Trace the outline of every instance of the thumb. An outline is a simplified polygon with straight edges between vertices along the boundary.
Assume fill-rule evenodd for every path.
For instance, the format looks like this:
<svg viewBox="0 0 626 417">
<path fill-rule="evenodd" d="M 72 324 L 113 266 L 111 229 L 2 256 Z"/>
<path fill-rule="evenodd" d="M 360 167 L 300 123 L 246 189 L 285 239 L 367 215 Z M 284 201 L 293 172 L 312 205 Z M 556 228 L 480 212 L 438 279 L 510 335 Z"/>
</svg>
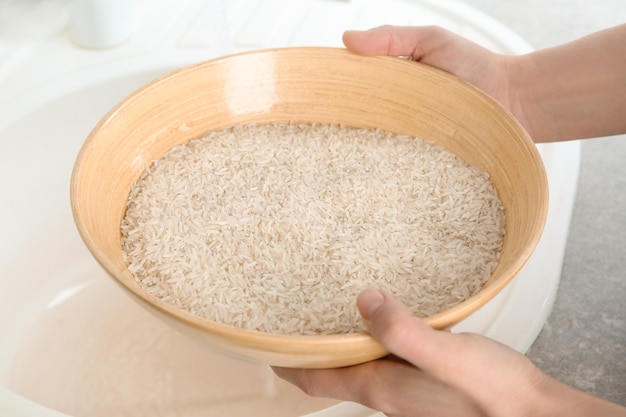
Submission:
<svg viewBox="0 0 626 417">
<path fill-rule="evenodd" d="M 445 375 L 449 370 L 449 359 L 457 356 L 462 347 L 454 336 L 450 333 L 433 329 L 414 315 L 412 311 L 399 300 L 384 292 L 374 289 L 370 289 L 361 293 L 357 300 L 357 306 L 372 337 L 376 340 L 391 353 L 411 363 L 417 367 L 436 376 Z"/>
<path fill-rule="evenodd" d="M 435 330 L 413 315 L 411 310 L 400 301 L 381 291 L 371 289 L 362 292 L 357 300 L 357 305 L 372 336 L 390 352 L 412 364 L 419 369 L 463 393 L 480 405 L 491 415 L 510 415 L 511 404 L 519 404 L 519 394 L 534 392 L 545 381 L 545 377 L 524 355 L 490 339 L 472 333 L 462 333 L 456 334 L 444 331 Z"/>
</svg>

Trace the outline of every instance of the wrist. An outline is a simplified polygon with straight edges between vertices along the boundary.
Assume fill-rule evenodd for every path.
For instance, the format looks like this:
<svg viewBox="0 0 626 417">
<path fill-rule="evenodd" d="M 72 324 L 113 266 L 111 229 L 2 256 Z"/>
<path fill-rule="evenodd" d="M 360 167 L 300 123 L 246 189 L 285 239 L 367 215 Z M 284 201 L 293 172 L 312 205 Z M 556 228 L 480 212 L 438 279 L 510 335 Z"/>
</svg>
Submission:
<svg viewBox="0 0 626 417">
<path fill-rule="evenodd" d="M 531 54 L 504 57 L 504 65 L 506 73 L 508 90 L 506 92 L 508 99 L 509 109 L 525 128 L 535 142 L 547 142 L 558 140 L 558 128 L 550 113 L 548 106 L 549 100 L 542 96 L 549 90 L 542 82 L 542 67 L 536 62 L 535 55 Z"/>
<path fill-rule="evenodd" d="M 541 374 L 534 386 L 536 401 L 530 402 L 530 408 L 525 416 L 542 417 L 626 417 L 626 408 L 594 396 L 563 383 L 545 374 Z"/>
</svg>

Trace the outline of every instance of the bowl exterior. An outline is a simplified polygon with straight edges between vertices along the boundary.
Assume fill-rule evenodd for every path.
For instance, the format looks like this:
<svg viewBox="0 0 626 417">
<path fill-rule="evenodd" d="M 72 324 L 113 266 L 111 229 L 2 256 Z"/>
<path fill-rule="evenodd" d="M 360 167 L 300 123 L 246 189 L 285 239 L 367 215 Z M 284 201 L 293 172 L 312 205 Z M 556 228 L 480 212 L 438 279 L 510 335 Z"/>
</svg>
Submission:
<svg viewBox="0 0 626 417">
<path fill-rule="evenodd" d="M 244 123 L 327 123 L 366 128 L 377 128 L 421 138 L 445 147 L 472 165 L 487 171 L 505 207 L 506 234 L 499 264 L 480 293 L 451 309 L 425 320 L 435 328 L 447 328 L 459 322 L 492 298 L 513 278 L 531 255 L 541 235 L 547 214 L 547 180 L 541 159 L 532 140 L 516 120 L 500 105 L 477 89 L 449 74 L 425 65 L 393 57 L 364 57 L 335 48 L 285 48 L 245 53 L 212 60 L 179 70 L 152 82 L 129 96 L 106 115 L 88 137 L 76 161 L 71 183 L 71 200 L 75 221 L 83 239 L 94 256 L 116 281 L 139 301 L 187 333 L 230 355 L 280 366 L 305 367 L 331 367 L 351 365 L 383 356 L 386 352 L 368 336 L 363 334 L 325 337 L 283 336 L 244 331 L 196 317 L 159 300 L 144 291 L 127 269 L 121 254 L 120 226 L 131 187 L 145 169 L 172 147 L 201 136 L 206 132 Z"/>
</svg>

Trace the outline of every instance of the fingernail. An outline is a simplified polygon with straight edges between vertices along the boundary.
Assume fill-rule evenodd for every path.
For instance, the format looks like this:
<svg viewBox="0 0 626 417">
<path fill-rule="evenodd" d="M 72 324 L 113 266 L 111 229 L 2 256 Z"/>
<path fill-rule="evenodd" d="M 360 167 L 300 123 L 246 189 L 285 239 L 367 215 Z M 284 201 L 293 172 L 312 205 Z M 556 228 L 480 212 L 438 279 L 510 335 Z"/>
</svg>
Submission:
<svg viewBox="0 0 626 417">
<path fill-rule="evenodd" d="M 381 291 L 374 289 L 368 289 L 361 293 L 357 302 L 360 311 L 363 318 L 369 320 L 384 303 L 386 300 L 385 295 Z"/>
</svg>

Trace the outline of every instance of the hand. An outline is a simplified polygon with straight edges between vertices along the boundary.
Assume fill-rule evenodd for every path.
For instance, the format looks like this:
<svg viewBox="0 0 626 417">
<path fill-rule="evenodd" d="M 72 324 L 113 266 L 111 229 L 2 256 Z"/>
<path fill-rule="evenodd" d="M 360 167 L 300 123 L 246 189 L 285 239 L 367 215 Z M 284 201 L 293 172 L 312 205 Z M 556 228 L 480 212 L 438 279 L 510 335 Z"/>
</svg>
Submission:
<svg viewBox="0 0 626 417">
<path fill-rule="evenodd" d="M 524 413 L 527 404 L 541 392 L 541 387 L 547 378 L 523 355 L 499 343 L 475 334 L 456 334 L 434 330 L 413 315 L 409 308 L 387 294 L 374 290 L 367 290 L 358 297 L 357 305 L 371 335 L 395 356 L 347 368 L 301 370 L 297 369 L 275 368 L 275 374 L 298 386 L 310 395 L 336 398 L 342 400 L 358 402 L 392 416 L 502 416 L 533 415 Z"/>
<path fill-rule="evenodd" d="M 382 26 L 365 31 L 346 31 L 343 36 L 343 41 L 346 47 L 353 52 L 364 55 L 373 56 L 387 55 L 392 56 L 401 56 L 445 70 L 469 82 L 493 97 L 513 113 L 523 125 L 527 126 L 522 109 L 517 106 L 517 101 L 509 73 L 509 62 L 516 58 L 495 53 L 471 41 L 437 26 L 409 27 Z"/>
<path fill-rule="evenodd" d="M 444 29 L 432 26 L 418 27 L 404 27 L 384 26 L 365 31 L 346 31 L 342 39 L 348 49 L 359 54 L 402 56 L 443 69 L 471 83 L 497 100 L 515 116 L 536 142 L 554 141 L 604 136 L 626 133 L 626 119 L 623 113 L 626 103 L 624 88 L 626 84 L 626 24 L 595 33 L 569 43 L 519 56 L 498 54 Z"/>
</svg>

